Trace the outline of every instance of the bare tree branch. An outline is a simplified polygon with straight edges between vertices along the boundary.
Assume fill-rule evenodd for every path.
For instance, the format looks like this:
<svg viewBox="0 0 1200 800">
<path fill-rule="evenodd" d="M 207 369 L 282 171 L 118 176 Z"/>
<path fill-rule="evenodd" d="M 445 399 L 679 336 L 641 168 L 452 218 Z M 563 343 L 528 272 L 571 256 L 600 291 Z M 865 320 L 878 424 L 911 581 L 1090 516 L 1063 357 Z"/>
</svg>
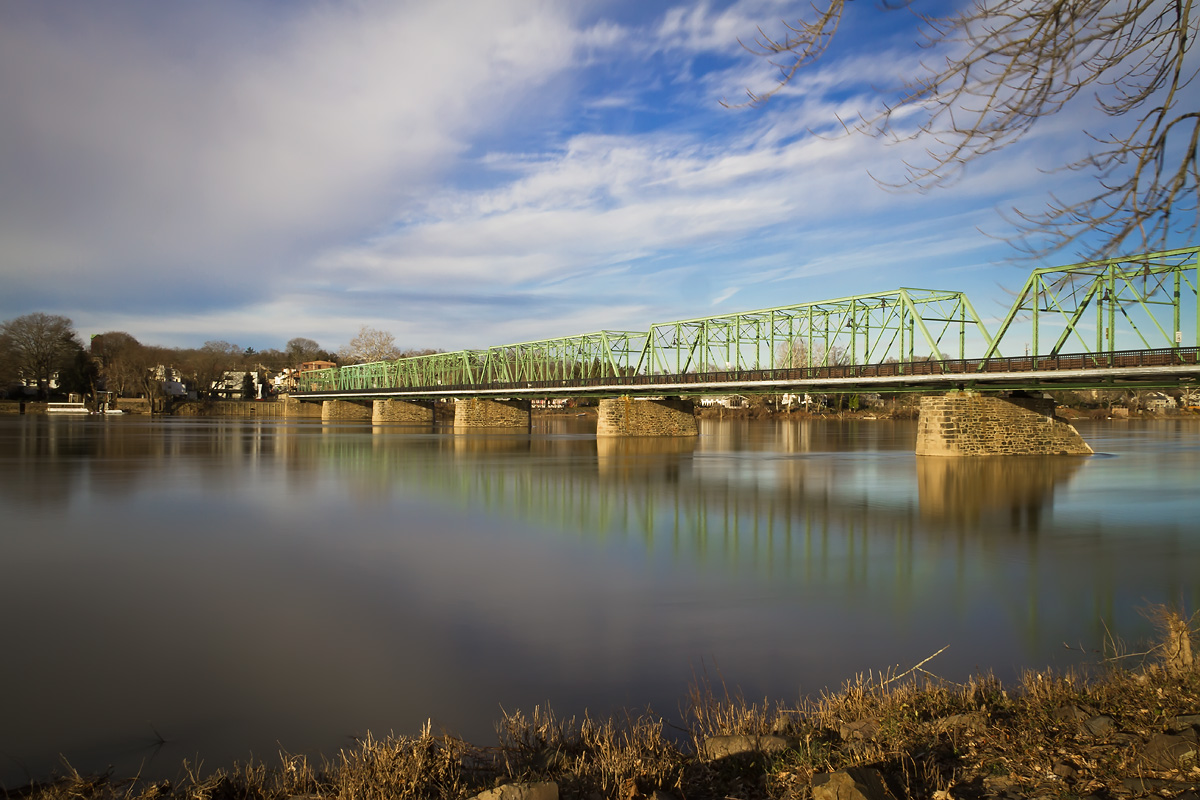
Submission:
<svg viewBox="0 0 1200 800">
<path fill-rule="evenodd" d="M 1200 122 L 1195 91 L 1189 93 L 1198 71 L 1189 54 L 1200 31 L 1194 0 L 980 0 L 963 11 L 947 17 L 921 16 L 925 38 L 920 45 L 944 56 L 908 82 L 893 103 L 882 102 L 878 112 L 865 114 L 855 131 L 895 141 L 930 141 L 924 163 L 905 163 L 905 179 L 885 187 L 925 190 L 944 186 L 960 177 L 967 165 L 1020 141 L 1041 120 L 1057 113 L 1081 95 L 1092 94 L 1096 107 L 1124 132 L 1096 136 L 1080 131 L 1094 143 L 1086 157 L 1060 165 L 1061 172 L 1088 172 L 1096 176 L 1096 192 L 1081 201 L 1051 200 L 1041 212 L 1014 210 L 1006 216 L 1020 232 L 1011 241 L 1031 253 L 1044 254 L 1063 249 L 1086 234 L 1100 234 L 1101 241 L 1089 254 L 1102 257 L 1135 243 L 1145 249 L 1161 249 L 1174 233 L 1194 233 L 1200 226 L 1200 173 L 1197 158 Z M 750 106 L 766 102 L 827 52 L 846 9 L 845 0 L 828 0 L 807 19 L 784 24 L 784 35 L 776 39 L 762 32 L 747 48 L 780 68 L 779 80 L 769 91 L 748 91 Z"/>
</svg>

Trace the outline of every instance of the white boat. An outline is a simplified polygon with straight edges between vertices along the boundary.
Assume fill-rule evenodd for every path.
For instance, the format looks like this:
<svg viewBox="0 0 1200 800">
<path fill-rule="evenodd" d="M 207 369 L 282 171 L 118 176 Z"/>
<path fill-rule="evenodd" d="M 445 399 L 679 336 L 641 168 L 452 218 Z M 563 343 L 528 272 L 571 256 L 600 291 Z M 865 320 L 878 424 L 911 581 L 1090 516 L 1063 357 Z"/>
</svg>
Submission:
<svg viewBox="0 0 1200 800">
<path fill-rule="evenodd" d="M 68 402 L 64 403 L 47 403 L 47 413 L 66 414 L 87 414 L 91 413 L 83 402 L 75 403 Z"/>
</svg>

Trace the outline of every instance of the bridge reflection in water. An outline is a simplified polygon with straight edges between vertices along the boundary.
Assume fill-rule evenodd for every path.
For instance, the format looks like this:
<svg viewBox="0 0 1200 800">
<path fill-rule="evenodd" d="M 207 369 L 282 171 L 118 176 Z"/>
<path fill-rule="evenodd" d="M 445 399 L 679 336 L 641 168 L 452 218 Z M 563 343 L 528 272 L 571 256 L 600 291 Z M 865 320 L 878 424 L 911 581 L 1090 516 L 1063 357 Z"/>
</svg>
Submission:
<svg viewBox="0 0 1200 800">
<path fill-rule="evenodd" d="M 530 436 L 404 436 L 391 426 L 373 426 L 370 442 L 343 435 L 294 438 L 292 455 L 302 461 L 334 458 L 362 491 L 381 494 L 414 489 L 466 509 L 522 521 L 604 546 L 636 547 L 650 557 L 741 574 L 750 572 L 767 585 L 825 602 L 879 603 L 888 615 L 914 616 L 930 602 L 967 616 L 1000 614 L 1032 651 L 1046 651 L 1047 638 L 1066 628 L 1098 644 L 1147 601 L 1173 599 L 1200 605 L 1200 587 L 1194 579 L 1195 545 L 1182 519 L 1154 529 L 1156 559 L 1140 558 L 1142 528 L 1092 515 L 1055 515 L 1055 495 L 1068 491 L 1089 460 L 1073 458 L 934 459 L 911 455 L 911 424 L 794 422 L 756 423 L 705 421 L 699 438 L 596 439 L 586 435 Z"/>
<path fill-rule="evenodd" d="M 147 719 L 173 741 L 158 763 L 173 774 L 180 759 L 203 753 L 207 764 L 225 765 L 274 748 L 336 752 L 347 732 L 414 730 L 428 719 L 482 743 L 491 736 L 498 703 L 512 710 L 547 702 L 566 715 L 645 706 L 670 716 L 693 674 L 715 662 L 729 687 L 790 702 L 863 670 L 913 664 L 949 643 L 932 670 L 956 681 L 983 667 L 1009 679 L 1019 669 L 1075 659 L 1062 640 L 1098 647 L 1110 629 L 1133 643 L 1148 629 L 1137 606 L 1171 599 L 1199 607 L 1200 425 L 1177 423 L 1103 425 L 1085 433 L 1103 456 L 1075 460 L 936 460 L 912 455 L 913 423 L 703 420 L 699 438 L 597 440 L 587 420 L 538 421 L 534 435 L 453 435 L 442 429 L 415 433 L 394 425 L 215 419 L 62 419 L 30 417 L 0 421 L 0 498 L 9 528 L 0 540 L 0 599 L 11 609 L 8 637 L 23 657 L 0 662 L 0 684 L 24 687 L 0 731 L 0 750 L 13 757 L 0 781 L 16 782 L 20 758 L 38 775 L 60 751 L 87 772 L 132 757 L 118 772 L 137 770 L 142 753 L 109 753 L 145 736 Z M 130 643 L 155 658 L 128 658 Z"/>
<path fill-rule="evenodd" d="M 1014 532 L 1037 532 L 1041 526 L 1043 512 L 1052 507 L 1056 489 L 1067 484 L 1085 463 L 1081 457 L 996 456 L 977 458 L 918 458 L 916 467 L 922 519 L 967 527 L 1007 527 Z"/>
<path fill-rule="evenodd" d="M 791 421 L 759 422 L 703 420 L 700 437 L 595 439 L 583 421 L 543 420 L 534 436 L 453 435 L 366 423 L 312 424 L 253 421 L 182 422 L 112 429 L 84 439 L 71 434 L 75 420 L 27 426 L 15 447 L 25 466 L 0 487 L 6 505 L 65 505 L 84 483 L 95 493 L 136 496 L 153 479 L 138 472 L 186 459 L 195 481 L 214 492 L 269 479 L 268 491 L 299 497 L 334 487 L 360 505 L 380 505 L 398 494 L 416 495 L 487 518 L 519 520 L 550 541 L 571 533 L 587 547 L 613 548 L 687 572 L 744 581 L 821 613 L 821 607 L 878 608 L 878 616 L 895 624 L 914 625 L 926 614 L 989 618 L 1012 627 L 1030 653 L 1044 653 L 1066 629 L 1093 643 L 1137 620 L 1136 608 L 1147 601 L 1175 600 L 1200 608 L 1194 513 L 1146 519 L 1184 497 L 1177 491 L 1128 513 L 1111 513 L 1123 490 L 1148 496 L 1146 463 L 1162 461 L 1185 483 L 1200 471 L 1194 447 L 1189 462 L 1157 458 L 1039 458 L 955 459 L 918 458 L 911 453 L 914 425 L 904 423 Z"/>
<path fill-rule="evenodd" d="M 1168 507 L 1179 500 L 1152 494 L 1169 475 L 1147 475 L 1147 469 L 1176 470 L 1184 484 L 1200 473 L 1200 464 L 1159 458 L 1153 450 L 1179 438 L 1174 434 L 1138 447 L 1151 453 L 1143 458 L 920 458 L 912 455 L 913 426 L 905 423 L 792 421 L 759 422 L 703 420 L 700 438 L 595 439 L 584 421 L 550 419 L 534 435 L 413 433 L 412 427 L 351 422 L 321 425 L 256 421 L 181 422 L 80 437 L 71 433 L 84 421 L 58 420 L 25 427 L 16 447 L 24 466 L 0 487 L 0 496 L 11 506 L 66 504 L 82 484 L 107 495 L 143 492 L 138 473 L 187 458 L 199 484 L 213 492 L 263 479 L 265 467 L 281 468 L 289 497 L 298 497 L 330 479 L 364 505 L 406 492 L 490 517 L 517 519 L 557 537 L 566 532 L 594 545 L 627 547 L 690 569 L 748 575 L 775 591 L 804 595 L 818 602 L 875 602 L 895 613 L 935 601 L 962 613 L 1001 613 L 1033 649 L 1041 636 L 1090 624 L 1093 641 L 1145 601 L 1178 600 L 1200 608 L 1193 512 L 1148 521 L 1156 506 Z M 1104 469 L 1105 481 L 1074 489 L 1081 474 Z M 1122 498 L 1134 513 L 1111 513 Z M 1128 498 L 1154 499 L 1142 506 Z"/>
</svg>

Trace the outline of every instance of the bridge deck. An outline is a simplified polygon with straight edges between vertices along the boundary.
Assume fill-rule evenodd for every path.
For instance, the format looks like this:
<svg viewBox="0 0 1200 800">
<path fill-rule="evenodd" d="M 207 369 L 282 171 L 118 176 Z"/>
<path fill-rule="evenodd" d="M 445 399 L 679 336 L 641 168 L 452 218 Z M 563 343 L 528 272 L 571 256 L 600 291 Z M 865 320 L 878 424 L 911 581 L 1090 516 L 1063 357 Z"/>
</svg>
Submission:
<svg viewBox="0 0 1200 800">
<path fill-rule="evenodd" d="M 1200 347 L 1191 347 L 1051 356 L 948 360 L 765 370 L 740 370 L 662 375 L 640 375 L 501 383 L 347 389 L 330 388 L 293 394 L 300 399 L 356 398 L 441 399 L 464 397 L 538 397 L 811 392 L 816 393 L 856 393 L 870 391 L 928 391 L 960 387 L 987 390 L 1098 388 L 1169 388 L 1200 383 Z"/>
</svg>

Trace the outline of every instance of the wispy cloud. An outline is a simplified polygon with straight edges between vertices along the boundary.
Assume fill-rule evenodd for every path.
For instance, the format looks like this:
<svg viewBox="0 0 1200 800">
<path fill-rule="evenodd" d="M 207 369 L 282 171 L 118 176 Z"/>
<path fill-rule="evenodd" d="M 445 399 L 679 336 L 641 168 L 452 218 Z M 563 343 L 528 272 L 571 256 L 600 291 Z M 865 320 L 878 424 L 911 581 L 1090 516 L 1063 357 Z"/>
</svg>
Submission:
<svg viewBox="0 0 1200 800">
<path fill-rule="evenodd" d="M 454 25 L 431 5 L 374 3 L 296 6 L 300 13 L 274 21 L 255 20 L 248 33 L 238 34 L 244 7 L 223 6 L 231 16 L 219 22 L 227 32 L 193 52 L 185 30 L 154 31 L 91 15 L 85 7 L 47 6 L 45 17 L 21 15 L 0 25 L 0 170 L 6 190 L 0 198 L 0 234 L 6 271 L 22 268 L 75 277 L 86 266 L 156 283 L 228 281 L 240 291 L 270 291 L 264 282 L 244 280 L 246 270 L 282 276 L 310 247 L 366 231 L 428 190 L 484 128 L 501 123 L 514 95 L 529 93 L 571 60 L 570 22 L 541 2 L 459 3 Z"/>
</svg>

